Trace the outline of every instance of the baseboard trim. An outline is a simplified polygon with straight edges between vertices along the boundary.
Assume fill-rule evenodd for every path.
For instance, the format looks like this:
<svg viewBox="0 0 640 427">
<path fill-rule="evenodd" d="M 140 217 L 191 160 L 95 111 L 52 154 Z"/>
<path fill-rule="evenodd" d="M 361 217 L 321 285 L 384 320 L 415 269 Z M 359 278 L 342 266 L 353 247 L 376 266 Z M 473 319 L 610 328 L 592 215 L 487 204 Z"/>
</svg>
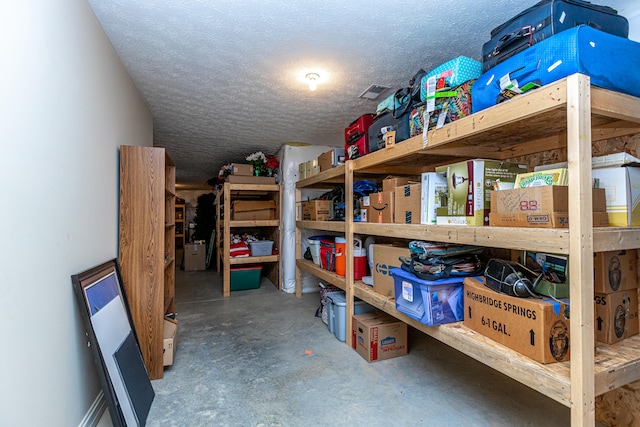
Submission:
<svg viewBox="0 0 640 427">
<path fill-rule="evenodd" d="M 91 406 L 81 421 L 78 427 L 96 427 L 102 416 L 104 412 L 107 408 L 107 403 L 102 389 L 94 400 Z"/>
</svg>

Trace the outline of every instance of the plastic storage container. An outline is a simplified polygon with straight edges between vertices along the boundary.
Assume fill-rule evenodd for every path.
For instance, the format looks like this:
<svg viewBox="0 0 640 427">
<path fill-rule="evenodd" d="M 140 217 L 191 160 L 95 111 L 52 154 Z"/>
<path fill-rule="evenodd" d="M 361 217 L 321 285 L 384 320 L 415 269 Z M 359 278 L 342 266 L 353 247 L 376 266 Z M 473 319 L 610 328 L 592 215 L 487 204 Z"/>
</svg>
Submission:
<svg viewBox="0 0 640 427">
<path fill-rule="evenodd" d="M 267 240 L 259 240 L 261 241 L 248 242 L 251 252 L 251 256 L 267 256 L 272 255 L 273 241 Z"/>
<path fill-rule="evenodd" d="M 463 320 L 464 313 L 463 302 L 463 283 L 464 277 L 452 277 L 431 281 L 419 279 L 413 274 L 398 268 L 389 269 L 393 277 L 396 303 L 396 309 L 412 318 L 430 326 Z"/>
<path fill-rule="evenodd" d="M 346 297 L 344 292 L 341 291 L 337 292 L 329 292 L 325 294 L 327 305 L 324 307 L 329 309 L 328 318 L 328 328 L 330 332 L 334 334 L 337 339 L 344 342 L 347 334 L 346 327 Z M 356 300 L 354 304 L 354 315 L 357 314 L 367 313 L 376 311 L 375 307 L 370 305 L 363 301 Z"/>
<path fill-rule="evenodd" d="M 230 272 L 230 290 L 233 291 L 256 289 L 260 287 L 260 284 L 262 265 L 247 265 L 240 267 L 231 267 Z"/>
</svg>

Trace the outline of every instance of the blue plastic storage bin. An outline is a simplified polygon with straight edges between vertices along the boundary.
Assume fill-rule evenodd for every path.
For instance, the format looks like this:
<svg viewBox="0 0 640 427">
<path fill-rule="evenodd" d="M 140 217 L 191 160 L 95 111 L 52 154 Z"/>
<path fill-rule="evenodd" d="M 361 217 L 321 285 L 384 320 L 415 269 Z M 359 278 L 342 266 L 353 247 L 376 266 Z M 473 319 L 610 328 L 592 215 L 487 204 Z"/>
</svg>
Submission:
<svg viewBox="0 0 640 427">
<path fill-rule="evenodd" d="M 325 308 L 329 309 L 328 318 L 328 323 L 327 325 L 330 332 L 333 333 L 338 340 L 345 342 L 347 333 L 346 328 L 346 298 L 345 293 L 341 291 L 331 292 L 325 294 L 326 302 Z M 354 315 L 377 311 L 375 307 L 370 305 L 363 301 L 356 300 L 354 304 Z"/>
<path fill-rule="evenodd" d="M 391 268 L 391 273 L 394 279 L 394 286 L 396 305 L 397 310 L 422 323 L 430 326 L 463 320 L 464 315 L 463 300 L 463 277 L 451 277 L 434 281 L 422 280 L 411 273 L 398 268 Z"/>
</svg>

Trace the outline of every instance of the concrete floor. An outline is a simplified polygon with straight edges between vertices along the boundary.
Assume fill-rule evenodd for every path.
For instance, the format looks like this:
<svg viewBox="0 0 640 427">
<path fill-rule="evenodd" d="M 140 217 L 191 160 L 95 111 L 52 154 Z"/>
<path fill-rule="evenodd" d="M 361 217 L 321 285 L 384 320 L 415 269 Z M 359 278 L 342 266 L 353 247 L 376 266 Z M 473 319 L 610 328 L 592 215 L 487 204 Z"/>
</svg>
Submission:
<svg viewBox="0 0 640 427">
<path fill-rule="evenodd" d="M 570 424 L 570 412 L 568 408 L 489 368 L 409 327 L 409 355 L 369 364 L 354 351 L 334 337 L 314 314 L 319 304 L 319 293 L 306 294 L 301 298 L 280 292 L 264 278 L 260 289 L 235 292 L 227 299 L 221 298 L 221 277 L 214 271 L 187 272 L 177 271 L 176 310 L 179 323 L 177 355 L 174 365 L 165 369 L 164 378 L 152 382 L 156 395 L 147 422 L 147 426 L 373 426 L 566 426 Z"/>
</svg>

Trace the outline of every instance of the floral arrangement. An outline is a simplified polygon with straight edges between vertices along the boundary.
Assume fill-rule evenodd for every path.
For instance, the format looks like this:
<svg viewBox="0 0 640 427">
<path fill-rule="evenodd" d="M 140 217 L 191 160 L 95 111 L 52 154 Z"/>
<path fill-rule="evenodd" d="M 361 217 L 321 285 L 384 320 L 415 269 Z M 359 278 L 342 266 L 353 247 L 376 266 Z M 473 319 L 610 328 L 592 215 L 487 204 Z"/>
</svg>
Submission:
<svg viewBox="0 0 640 427">
<path fill-rule="evenodd" d="M 266 161 L 266 157 L 262 151 L 258 151 L 247 156 L 246 159 L 249 163 L 255 166 L 262 166 L 264 165 Z"/>
<path fill-rule="evenodd" d="M 279 167 L 279 161 L 275 155 L 265 155 L 262 151 L 258 151 L 249 155 L 244 159 L 254 166 L 254 172 L 256 176 L 263 175 L 272 176 L 276 175 Z"/>
<path fill-rule="evenodd" d="M 279 162 L 276 156 L 274 155 L 267 155 L 266 158 L 265 165 L 267 169 L 277 170 L 279 166 Z"/>
</svg>

